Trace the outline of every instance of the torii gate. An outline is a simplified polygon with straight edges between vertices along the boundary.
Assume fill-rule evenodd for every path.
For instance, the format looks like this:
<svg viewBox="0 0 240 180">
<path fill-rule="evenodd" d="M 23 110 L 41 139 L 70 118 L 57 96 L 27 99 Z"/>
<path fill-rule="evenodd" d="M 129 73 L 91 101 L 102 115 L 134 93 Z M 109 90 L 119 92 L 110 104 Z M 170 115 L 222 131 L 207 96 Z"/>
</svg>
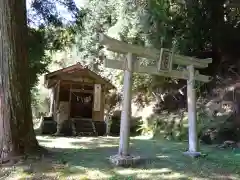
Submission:
<svg viewBox="0 0 240 180">
<path fill-rule="evenodd" d="M 132 76 L 133 72 L 152 74 L 161 76 L 170 77 L 187 80 L 188 112 L 189 136 L 189 149 L 185 154 L 192 156 L 198 156 L 201 154 L 198 150 L 197 124 L 196 121 L 196 102 L 195 81 L 207 82 L 211 81 L 209 76 L 202 75 L 197 71 L 195 71 L 195 68 L 204 68 L 208 67 L 208 64 L 212 62 L 212 59 L 199 59 L 180 55 L 174 54 L 167 49 L 161 48 L 160 54 L 158 49 L 143 47 L 129 44 L 109 37 L 103 34 L 100 34 L 99 39 L 101 44 L 105 45 L 106 49 L 115 52 L 123 54 L 127 54 L 127 58 L 123 61 L 106 59 L 105 62 L 105 67 L 116 69 L 124 70 L 123 99 L 123 104 L 121 116 L 120 131 L 120 137 L 119 150 L 117 155 L 110 157 L 111 162 L 117 165 L 121 165 L 132 164 L 132 163 L 136 157 L 130 155 L 129 152 L 130 127 L 131 109 L 131 104 Z M 140 63 L 133 58 L 133 55 L 140 57 L 157 60 L 157 66 L 146 66 L 140 65 Z M 185 70 L 181 71 L 173 70 L 172 67 L 173 64 L 188 66 Z"/>
</svg>

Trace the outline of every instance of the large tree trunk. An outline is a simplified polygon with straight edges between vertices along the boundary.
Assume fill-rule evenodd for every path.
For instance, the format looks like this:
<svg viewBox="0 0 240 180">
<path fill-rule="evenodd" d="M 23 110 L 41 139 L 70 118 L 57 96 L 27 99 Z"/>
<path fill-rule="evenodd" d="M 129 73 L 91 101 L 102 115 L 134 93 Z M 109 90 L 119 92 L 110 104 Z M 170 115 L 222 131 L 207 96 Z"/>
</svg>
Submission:
<svg viewBox="0 0 240 180">
<path fill-rule="evenodd" d="M 26 44 L 27 34 L 26 7 L 26 0 L 0 0 L 0 155 L 1 161 L 6 161 L 10 160 L 17 155 L 23 155 L 31 150 L 37 150 L 38 144 L 34 132 L 33 127 L 31 106 L 30 93 L 28 70 L 28 57 Z"/>
</svg>

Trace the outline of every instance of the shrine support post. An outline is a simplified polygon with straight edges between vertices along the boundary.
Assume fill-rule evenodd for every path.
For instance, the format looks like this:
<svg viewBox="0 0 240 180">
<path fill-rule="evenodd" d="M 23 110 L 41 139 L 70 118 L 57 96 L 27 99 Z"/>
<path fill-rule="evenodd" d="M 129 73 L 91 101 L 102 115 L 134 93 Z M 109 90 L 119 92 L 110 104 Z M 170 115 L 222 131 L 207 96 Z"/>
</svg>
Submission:
<svg viewBox="0 0 240 180">
<path fill-rule="evenodd" d="M 120 138 L 119 149 L 118 154 L 122 156 L 129 156 L 129 148 L 130 128 L 131 110 L 132 90 L 132 84 L 133 64 L 133 58 L 131 53 L 128 53 L 125 65 L 124 75 L 123 94 L 123 106 L 121 115 L 120 132 Z"/>
<path fill-rule="evenodd" d="M 53 116 L 54 106 L 54 88 L 51 88 L 50 91 L 50 105 L 49 109 L 50 107 L 49 112 L 49 116 Z"/>
</svg>

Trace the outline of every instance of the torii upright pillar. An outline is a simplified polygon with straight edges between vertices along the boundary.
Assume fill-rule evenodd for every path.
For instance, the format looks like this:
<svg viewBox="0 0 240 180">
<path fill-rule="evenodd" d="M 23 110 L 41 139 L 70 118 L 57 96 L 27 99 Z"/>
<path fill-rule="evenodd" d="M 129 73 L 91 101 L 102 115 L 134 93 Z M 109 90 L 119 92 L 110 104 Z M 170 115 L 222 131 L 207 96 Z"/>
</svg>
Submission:
<svg viewBox="0 0 240 180">
<path fill-rule="evenodd" d="M 188 67 L 187 65 L 188 72 L 187 89 L 187 93 L 188 111 L 188 116 L 189 140 L 189 148 L 187 152 L 184 154 L 194 157 L 200 156 L 201 154 L 198 150 L 198 144 L 197 125 L 196 104 L 196 98 L 195 79 L 194 65 L 189 65 Z"/>
<path fill-rule="evenodd" d="M 134 61 L 132 53 L 128 53 L 124 65 L 124 74 L 123 95 L 123 103 L 121 116 L 120 129 L 120 137 L 118 154 L 110 157 L 110 161 L 114 164 L 120 166 L 128 166 L 140 160 L 140 156 L 136 156 L 130 155 L 129 151 L 130 131 L 131 111 L 132 90 L 132 79 L 133 73 Z"/>
<path fill-rule="evenodd" d="M 129 148 L 130 128 L 131 110 L 132 90 L 132 84 L 133 64 L 133 58 L 131 53 L 128 53 L 125 65 L 124 75 L 123 94 L 123 104 L 121 116 L 120 129 L 120 135 L 119 152 L 118 152 L 120 156 L 128 156 L 129 154 L 128 150 Z"/>
</svg>

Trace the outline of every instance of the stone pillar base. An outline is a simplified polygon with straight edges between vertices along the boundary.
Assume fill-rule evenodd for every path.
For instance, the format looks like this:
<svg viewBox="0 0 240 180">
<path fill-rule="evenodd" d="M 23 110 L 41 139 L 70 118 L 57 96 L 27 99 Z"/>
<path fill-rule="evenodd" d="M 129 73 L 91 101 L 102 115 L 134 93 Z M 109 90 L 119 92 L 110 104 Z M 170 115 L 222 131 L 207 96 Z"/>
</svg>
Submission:
<svg viewBox="0 0 240 180">
<path fill-rule="evenodd" d="M 58 132 L 57 132 L 52 135 L 54 136 L 61 136 L 62 134 Z"/>
<path fill-rule="evenodd" d="M 132 155 L 126 156 L 122 156 L 117 154 L 117 155 L 110 156 L 110 158 L 109 159 L 112 164 L 116 166 L 129 167 L 133 166 L 139 163 L 140 161 L 141 163 L 141 157 L 139 156 L 130 156 Z"/>
<path fill-rule="evenodd" d="M 193 152 L 187 151 L 182 154 L 195 158 L 202 156 L 201 152 Z"/>
</svg>

